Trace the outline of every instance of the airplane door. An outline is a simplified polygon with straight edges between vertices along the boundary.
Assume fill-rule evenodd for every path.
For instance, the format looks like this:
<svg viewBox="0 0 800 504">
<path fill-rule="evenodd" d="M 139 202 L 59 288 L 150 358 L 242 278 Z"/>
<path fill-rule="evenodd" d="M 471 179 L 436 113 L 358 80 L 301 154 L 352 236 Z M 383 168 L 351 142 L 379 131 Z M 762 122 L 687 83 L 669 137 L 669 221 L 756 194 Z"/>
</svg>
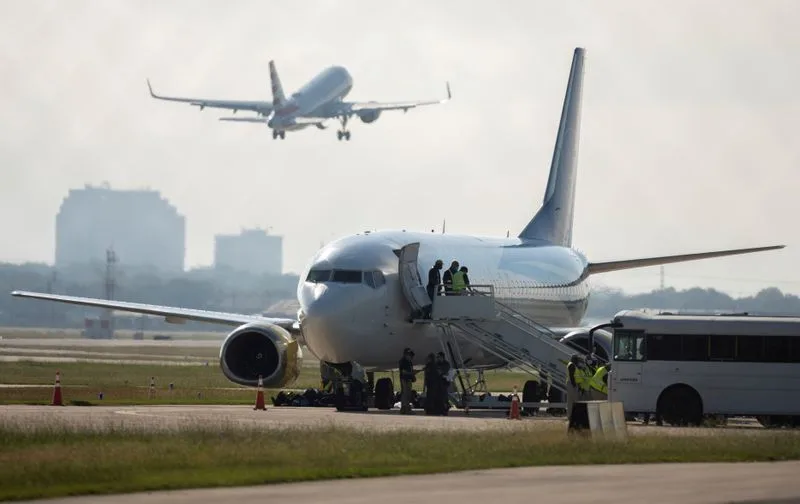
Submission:
<svg viewBox="0 0 800 504">
<path fill-rule="evenodd" d="M 399 280 L 404 294 L 412 309 L 412 313 L 420 310 L 431 303 L 430 299 L 420 277 L 418 267 L 418 261 L 419 243 L 415 242 L 402 247 L 399 254 Z"/>
</svg>

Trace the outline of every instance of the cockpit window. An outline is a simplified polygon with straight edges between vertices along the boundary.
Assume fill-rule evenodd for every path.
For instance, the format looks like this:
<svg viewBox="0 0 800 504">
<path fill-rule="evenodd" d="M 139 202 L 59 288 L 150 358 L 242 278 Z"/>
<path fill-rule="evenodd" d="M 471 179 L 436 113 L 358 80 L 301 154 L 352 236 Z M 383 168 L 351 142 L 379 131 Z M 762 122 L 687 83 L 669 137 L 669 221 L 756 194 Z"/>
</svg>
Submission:
<svg viewBox="0 0 800 504">
<path fill-rule="evenodd" d="M 308 275 L 306 279 L 307 282 L 311 282 L 315 283 L 329 281 L 331 274 L 331 270 L 311 270 Z"/>
<path fill-rule="evenodd" d="M 374 288 L 378 288 L 385 284 L 385 278 L 382 272 L 380 271 L 374 271 L 373 270 L 372 275 L 374 279 Z"/>
<path fill-rule="evenodd" d="M 333 282 L 344 283 L 362 283 L 362 272 L 357 270 L 333 270 L 332 280 Z"/>
</svg>

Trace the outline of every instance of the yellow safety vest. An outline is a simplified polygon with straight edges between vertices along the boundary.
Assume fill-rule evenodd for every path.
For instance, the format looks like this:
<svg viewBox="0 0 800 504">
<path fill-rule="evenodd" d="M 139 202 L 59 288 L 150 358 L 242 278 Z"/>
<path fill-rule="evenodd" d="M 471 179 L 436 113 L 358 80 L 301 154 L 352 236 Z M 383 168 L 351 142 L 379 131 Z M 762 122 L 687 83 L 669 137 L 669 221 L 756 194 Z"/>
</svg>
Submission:
<svg viewBox="0 0 800 504">
<path fill-rule="evenodd" d="M 569 386 L 570 384 L 569 375 L 570 367 L 575 367 L 575 371 L 574 375 L 576 386 L 580 389 L 585 389 L 586 377 L 587 377 L 583 369 L 576 367 L 572 361 L 567 364 L 567 377 L 566 381 Z"/>
<path fill-rule="evenodd" d="M 600 366 L 594 375 L 591 379 L 589 383 L 591 387 L 597 390 L 602 393 L 607 394 L 608 392 L 607 385 L 603 381 L 603 379 L 608 372 L 606 366 Z"/>
<path fill-rule="evenodd" d="M 461 271 L 458 271 L 452 274 L 452 290 L 455 292 L 460 292 L 465 290 L 466 286 L 465 277 L 464 279 L 465 274 Z"/>
</svg>

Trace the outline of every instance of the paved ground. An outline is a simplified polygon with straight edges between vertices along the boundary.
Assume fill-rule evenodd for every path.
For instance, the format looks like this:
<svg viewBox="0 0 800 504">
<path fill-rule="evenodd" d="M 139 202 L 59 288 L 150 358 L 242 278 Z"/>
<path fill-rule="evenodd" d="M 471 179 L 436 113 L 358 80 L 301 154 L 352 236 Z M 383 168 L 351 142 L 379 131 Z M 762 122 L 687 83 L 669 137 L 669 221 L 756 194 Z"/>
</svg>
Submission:
<svg viewBox="0 0 800 504">
<path fill-rule="evenodd" d="M 451 474 L 335 481 L 221 489 L 193 490 L 47 500 L 47 504 L 98 504 L 103 503 L 126 504 L 217 504 L 221 502 L 235 502 L 239 504 L 258 504 L 278 502 L 344 504 L 456 502 L 460 504 L 483 504 L 487 502 L 528 503 L 543 500 L 549 504 L 603 502 L 619 504 L 663 503 L 676 504 L 714 503 L 797 502 L 800 498 L 800 462 L 713 464 L 669 464 L 602 466 L 567 466 L 478 471 Z"/>
<path fill-rule="evenodd" d="M 255 411 L 249 406 L 212 406 L 208 405 L 186 406 L 136 406 L 126 407 L 102 406 L 90 407 L 70 406 L 64 407 L 7 405 L 0 407 L 0 422 L 9 421 L 29 424 L 63 422 L 72 425 L 83 425 L 88 427 L 117 426 L 127 426 L 151 429 L 173 429 L 180 426 L 199 425 L 217 426 L 221 425 L 256 426 L 262 428 L 337 426 L 379 430 L 403 429 L 444 430 L 466 430 L 479 431 L 489 429 L 497 430 L 566 428 L 565 418 L 555 417 L 524 417 L 520 422 L 506 419 L 503 412 L 473 411 L 467 416 L 463 411 L 453 411 L 449 417 L 437 417 L 425 416 L 421 410 L 413 416 L 400 415 L 398 411 L 337 412 L 332 408 L 318 408 L 270 407 L 265 411 Z M 732 434 L 757 434 L 771 432 L 750 421 L 743 421 L 725 428 L 678 428 L 650 426 L 628 423 L 628 432 L 634 435 L 644 433 L 662 433 L 666 435 L 706 434 L 725 432 Z"/>
</svg>

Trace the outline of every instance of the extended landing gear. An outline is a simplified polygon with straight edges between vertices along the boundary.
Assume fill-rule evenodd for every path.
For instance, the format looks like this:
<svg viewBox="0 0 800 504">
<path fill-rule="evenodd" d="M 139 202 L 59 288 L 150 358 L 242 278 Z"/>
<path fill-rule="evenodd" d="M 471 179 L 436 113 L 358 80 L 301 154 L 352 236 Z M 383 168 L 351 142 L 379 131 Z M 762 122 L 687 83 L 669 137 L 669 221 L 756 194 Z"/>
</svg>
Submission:
<svg viewBox="0 0 800 504">
<path fill-rule="evenodd" d="M 282 140 L 286 138 L 285 137 L 286 132 L 284 131 L 273 130 L 272 133 L 272 135 L 273 139 L 277 139 L 279 136 Z"/>
<path fill-rule="evenodd" d="M 342 129 L 337 131 L 337 138 L 340 142 L 343 138 L 348 141 L 350 140 L 350 131 L 347 130 L 347 125 L 348 119 L 345 115 L 340 121 L 342 125 Z"/>
</svg>

